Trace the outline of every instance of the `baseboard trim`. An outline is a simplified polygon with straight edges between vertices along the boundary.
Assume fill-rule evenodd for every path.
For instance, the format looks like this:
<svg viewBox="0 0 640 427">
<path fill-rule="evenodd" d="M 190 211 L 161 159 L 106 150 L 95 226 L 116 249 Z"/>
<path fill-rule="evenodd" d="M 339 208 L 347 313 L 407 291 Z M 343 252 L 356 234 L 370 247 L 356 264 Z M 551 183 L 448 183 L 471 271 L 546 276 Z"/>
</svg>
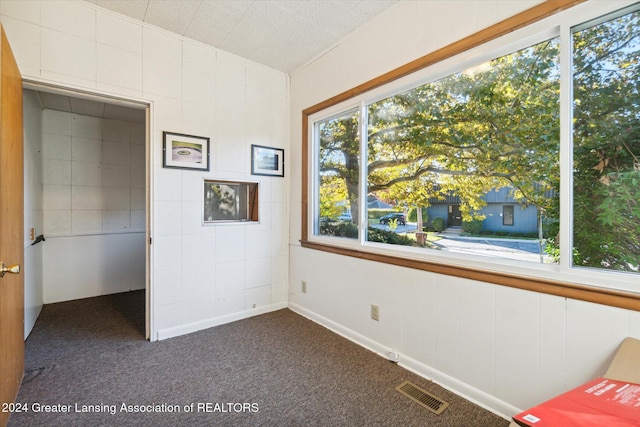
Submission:
<svg viewBox="0 0 640 427">
<path fill-rule="evenodd" d="M 485 392 L 420 362 L 400 353 L 399 365 L 408 370 L 427 379 L 436 383 L 452 392 L 477 405 L 509 421 L 511 420 L 512 415 L 521 412 L 521 409 L 515 407 Z"/>
<path fill-rule="evenodd" d="M 394 350 L 383 345 L 337 323 L 325 317 L 307 309 L 297 304 L 289 302 L 289 309 L 321 325 L 335 333 L 377 354 L 382 357 L 387 358 L 388 353 Z"/>
<path fill-rule="evenodd" d="M 163 329 L 156 331 L 156 340 L 162 340 L 167 339 L 191 333 L 240 320 L 251 317 L 283 309 L 288 307 L 287 302 L 282 302 L 234 313 L 222 316 L 215 317 L 170 328 Z"/>
<path fill-rule="evenodd" d="M 450 391 L 479 406 L 507 420 L 511 420 L 512 415 L 521 412 L 521 410 L 489 394 L 403 354 L 399 352 L 399 359 L 398 364 L 404 368 L 428 380 L 436 383 Z M 389 352 L 397 352 L 397 349 L 391 349 L 375 341 L 295 303 L 289 302 L 289 309 L 317 323 L 384 358 L 388 358 Z"/>
</svg>

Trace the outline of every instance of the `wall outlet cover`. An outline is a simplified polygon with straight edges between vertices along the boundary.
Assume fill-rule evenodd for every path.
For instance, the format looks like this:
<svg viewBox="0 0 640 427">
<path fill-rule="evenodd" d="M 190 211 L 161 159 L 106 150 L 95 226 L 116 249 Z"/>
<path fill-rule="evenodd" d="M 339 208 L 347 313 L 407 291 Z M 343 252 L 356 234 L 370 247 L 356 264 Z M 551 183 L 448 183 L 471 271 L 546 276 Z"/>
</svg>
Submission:
<svg viewBox="0 0 640 427">
<path fill-rule="evenodd" d="M 376 321 L 379 321 L 379 307 L 376 305 L 371 304 L 371 318 Z"/>
</svg>

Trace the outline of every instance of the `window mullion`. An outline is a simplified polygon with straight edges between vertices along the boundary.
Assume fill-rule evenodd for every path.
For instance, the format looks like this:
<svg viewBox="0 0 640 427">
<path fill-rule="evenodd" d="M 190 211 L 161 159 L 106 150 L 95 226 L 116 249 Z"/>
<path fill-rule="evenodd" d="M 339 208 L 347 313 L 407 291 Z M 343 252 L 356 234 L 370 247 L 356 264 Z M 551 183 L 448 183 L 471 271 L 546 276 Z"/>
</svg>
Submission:
<svg viewBox="0 0 640 427">
<path fill-rule="evenodd" d="M 367 238 L 367 228 L 368 220 L 367 203 L 368 195 L 367 190 L 368 182 L 367 178 L 368 174 L 368 149 L 368 113 L 365 102 L 363 100 L 360 104 L 360 159 L 359 180 L 360 184 L 359 189 L 360 193 L 359 198 L 360 221 L 358 225 L 359 229 L 359 240 L 361 245 L 363 245 Z"/>
<path fill-rule="evenodd" d="M 318 225 L 315 219 L 319 214 L 319 173 L 318 161 L 319 157 L 319 137 L 318 124 L 314 123 L 310 128 L 310 140 L 313 141 L 311 153 L 311 160 L 309 165 L 309 169 L 312 177 L 310 184 L 309 193 L 311 196 L 311 208 L 308 214 L 308 223 L 310 228 L 309 235 L 315 235 L 319 233 Z"/>
</svg>

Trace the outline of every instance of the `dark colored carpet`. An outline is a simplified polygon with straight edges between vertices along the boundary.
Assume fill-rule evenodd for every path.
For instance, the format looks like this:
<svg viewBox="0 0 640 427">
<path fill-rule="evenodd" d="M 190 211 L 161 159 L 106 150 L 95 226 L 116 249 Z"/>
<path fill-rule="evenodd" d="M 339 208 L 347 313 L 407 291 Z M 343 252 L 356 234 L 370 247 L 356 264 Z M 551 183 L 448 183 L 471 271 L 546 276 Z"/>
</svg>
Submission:
<svg viewBox="0 0 640 427">
<path fill-rule="evenodd" d="M 54 304 L 45 306 L 26 344 L 26 373 L 17 401 L 25 404 L 29 412 L 13 413 L 9 426 L 122 426 L 126 425 L 183 426 L 507 426 L 508 422 L 489 412 L 333 333 L 325 328 L 286 309 L 152 344 L 144 340 L 144 292 L 127 293 Z M 441 415 L 435 415 L 399 393 L 394 388 L 407 378 L 451 404 Z M 180 412 L 126 412 L 122 405 L 176 405 Z M 71 413 L 45 412 L 43 405 L 52 405 L 49 410 L 71 409 Z M 84 409 L 99 409 L 107 412 L 78 412 Z M 194 412 L 186 412 L 185 408 L 194 403 Z"/>
</svg>

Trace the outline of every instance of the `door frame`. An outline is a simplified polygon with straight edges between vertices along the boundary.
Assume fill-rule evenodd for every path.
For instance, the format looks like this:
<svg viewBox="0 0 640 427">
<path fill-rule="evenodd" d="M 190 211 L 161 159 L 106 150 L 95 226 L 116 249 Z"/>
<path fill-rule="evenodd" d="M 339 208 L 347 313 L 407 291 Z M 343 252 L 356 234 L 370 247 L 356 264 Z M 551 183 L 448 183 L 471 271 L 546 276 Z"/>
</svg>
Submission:
<svg viewBox="0 0 640 427">
<path fill-rule="evenodd" d="M 146 198 L 146 216 L 145 237 L 146 241 L 145 268 L 145 339 L 153 341 L 153 306 L 152 302 L 153 266 L 153 251 L 151 250 L 153 218 L 152 212 L 153 206 L 152 200 L 153 176 L 153 148 L 152 139 L 153 101 L 128 97 L 74 87 L 69 85 L 52 84 L 51 82 L 23 77 L 23 90 L 25 89 L 44 92 L 100 102 L 132 108 L 145 110 L 145 166 L 146 186 L 145 190 Z"/>
</svg>

